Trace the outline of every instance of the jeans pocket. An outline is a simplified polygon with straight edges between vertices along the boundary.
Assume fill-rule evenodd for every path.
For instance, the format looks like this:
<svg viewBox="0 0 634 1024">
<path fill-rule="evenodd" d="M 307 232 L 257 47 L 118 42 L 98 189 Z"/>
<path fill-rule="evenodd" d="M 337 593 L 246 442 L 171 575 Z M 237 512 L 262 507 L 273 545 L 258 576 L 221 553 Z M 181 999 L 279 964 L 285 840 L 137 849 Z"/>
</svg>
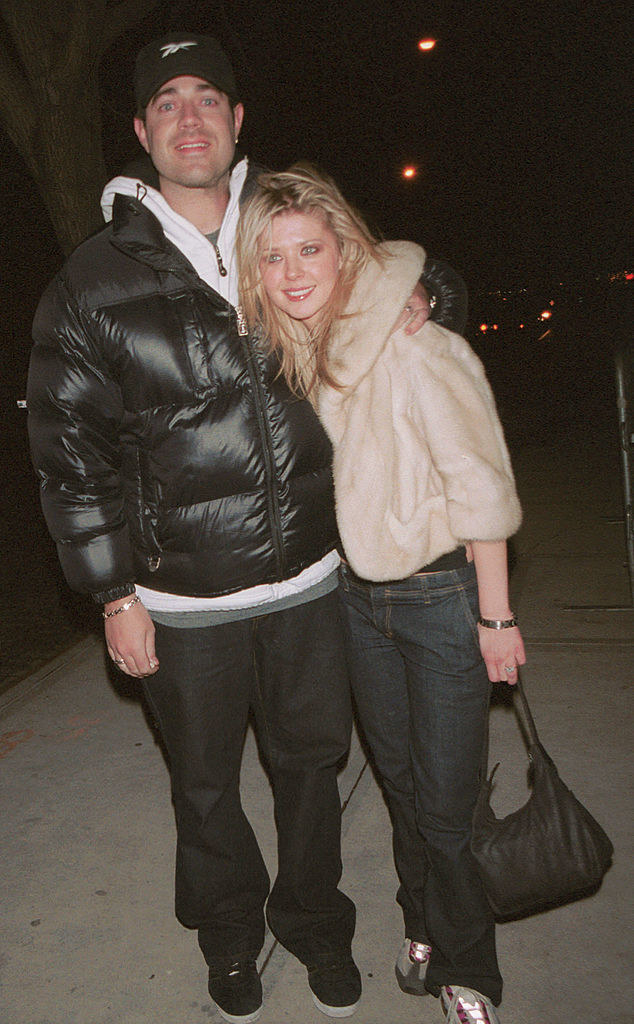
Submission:
<svg viewBox="0 0 634 1024">
<path fill-rule="evenodd" d="M 475 571 L 473 571 L 473 578 L 465 583 L 460 589 L 461 605 L 464 615 L 466 621 L 476 646 L 479 651 L 479 637 L 477 625 L 477 621 L 479 616 L 479 599 L 477 583 L 475 576 Z"/>
</svg>

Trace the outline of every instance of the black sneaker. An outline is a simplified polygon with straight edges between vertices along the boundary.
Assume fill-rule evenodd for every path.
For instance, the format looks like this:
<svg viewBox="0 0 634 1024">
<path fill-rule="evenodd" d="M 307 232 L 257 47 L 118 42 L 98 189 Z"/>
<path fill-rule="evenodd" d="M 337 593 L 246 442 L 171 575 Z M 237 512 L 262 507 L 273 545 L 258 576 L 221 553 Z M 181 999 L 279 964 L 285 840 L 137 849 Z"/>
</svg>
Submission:
<svg viewBox="0 0 634 1024">
<path fill-rule="evenodd" d="M 262 985 L 254 960 L 244 960 L 213 967 L 209 971 L 208 990 L 223 1019 L 231 1024 L 250 1024 L 259 1018 L 262 1010 Z"/>
<path fill-rule="evenodd" d="M 339 1018 L 351 1016 L 355 1011 L 359 1003 L 361 994 L 361 976 L 351 956 L 308 968 L 308 980 L 314 1003 L 321 1012 L 330 1017 Z"/>
</svg>

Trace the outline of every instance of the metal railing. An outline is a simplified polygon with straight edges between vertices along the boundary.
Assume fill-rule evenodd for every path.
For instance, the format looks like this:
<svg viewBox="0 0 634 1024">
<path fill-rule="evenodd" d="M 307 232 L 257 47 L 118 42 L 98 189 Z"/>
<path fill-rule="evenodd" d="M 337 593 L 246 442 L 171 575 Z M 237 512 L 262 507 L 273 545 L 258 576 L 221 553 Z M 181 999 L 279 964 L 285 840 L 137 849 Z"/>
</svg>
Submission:
<svg viewBox="0 0 634 1024">
<path fill-rule="evenodd" d="M 623 487 L 625 535 L 632 604 L 634 607 L 634 513 L 632 492 L 634 487 L 634 351 L 631 343 L 618 348 L 615 355 L 616 388 Z"/>
</svg>

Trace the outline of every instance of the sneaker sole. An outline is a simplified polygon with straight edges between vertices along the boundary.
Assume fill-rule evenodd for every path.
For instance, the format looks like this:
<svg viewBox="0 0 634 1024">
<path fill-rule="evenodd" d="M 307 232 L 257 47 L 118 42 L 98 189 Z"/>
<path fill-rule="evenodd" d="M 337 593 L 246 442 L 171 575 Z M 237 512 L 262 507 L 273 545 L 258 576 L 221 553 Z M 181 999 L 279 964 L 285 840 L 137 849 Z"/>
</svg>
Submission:
<svg viewBox="0 0 634 1024">
<path fill-rule="evenodd" d="M 232 1015 L 225 1011 L 216 1003 L 216 1007 L 221 1017 L 230 1024 L 252 1024 L 259 1019 L 262 1013 L 263 1007 L 261 1006 L 255 1011 L 249 1014 L 243 1015 Z"/>
<path fill-rule="evenodd" d="M 360 999 L 353 1004 L 341 1007 L 333 1006 L 324 1003 L 319 1000 L 315 994 L 311 992 L 313 1001 L 318 1009 L 324 1014 L 332 1018 L 344 1018 L 353 1015 L 359 1005 Z"/>
<path fill-rule="evenodd" d="M 424 982 L 420 981 L 416 983 L 410 983 L 407 977 L 399 972 L 398 968 L 395 966 L 395 974 L 399 987 L 405 994 L 422 997 L 430 994 L 424 986 Z"/>
</svg>

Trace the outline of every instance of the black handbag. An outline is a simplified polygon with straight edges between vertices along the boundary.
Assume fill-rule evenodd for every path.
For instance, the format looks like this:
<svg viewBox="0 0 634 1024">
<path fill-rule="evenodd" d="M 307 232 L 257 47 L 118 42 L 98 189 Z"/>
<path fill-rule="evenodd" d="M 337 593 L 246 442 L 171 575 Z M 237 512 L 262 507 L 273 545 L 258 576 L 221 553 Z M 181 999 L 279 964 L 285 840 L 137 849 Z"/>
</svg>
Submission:
<svg viewBox="0 0 634 1024">
<path fill-rule="evenodd" d="M 487 780 L 486 769 L 474 815 L 471 848 L 477 862 L 487 896 L 496 919 L 505 920 L 521 917 L 585 896 L 597 889 L 612 860 L 613 846 L 604 830 L 561 780 L 554 763 L 540 742 L 535 724 L 520 680 L 515 687 L 521 703 L 529 744 L 531 793 L 525 805 L 499 820 L 489 804 L 497 763 Z"/>
</svg>

